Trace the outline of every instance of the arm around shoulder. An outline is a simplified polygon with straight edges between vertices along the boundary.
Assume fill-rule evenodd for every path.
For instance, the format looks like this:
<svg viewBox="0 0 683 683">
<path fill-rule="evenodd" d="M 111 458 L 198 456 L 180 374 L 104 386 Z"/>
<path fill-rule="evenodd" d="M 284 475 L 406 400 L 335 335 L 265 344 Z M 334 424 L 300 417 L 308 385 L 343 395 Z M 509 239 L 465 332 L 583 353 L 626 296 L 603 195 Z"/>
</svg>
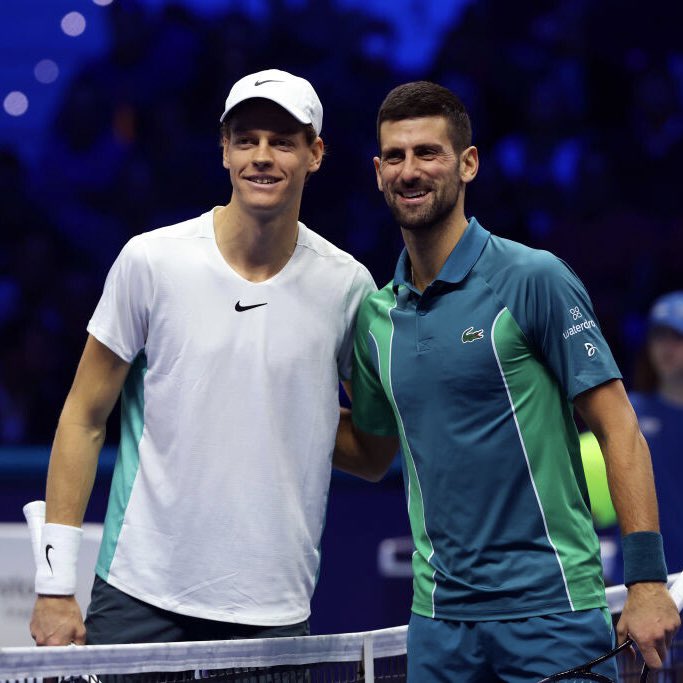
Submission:
<svg viewBox="0 0 683 683">
<path fill-rule="evenodd" d="M 398 450 L 399 442 L 396 436 L 384 436 L 368 434 L 360 429 L 353 423 L 351 410 L 345 408 L 341 408 L 340 420 L 336 440 L 333 458 L 333 466 L 337 469 L 373 482 L 380 481 L 388 470 Z"/>
<path fill-rule="evenodd" d="M 375 313 L 372 296 L 366 299 L 360 307 L 355 334 L 352 373 L 352 382 L 343 381 L 346 392 L 351 400 L 356 421 L 352 420 L 352 412 L 345 408 L 341 408 L 333 458 L 333 467 L 373 482 L 379 481 L 386 474 L 399 447 L 396 422 L 373 361 L 373 357 L 368 347 L 368 340 L 371 336 L 370 330 Z"/>
</svg>

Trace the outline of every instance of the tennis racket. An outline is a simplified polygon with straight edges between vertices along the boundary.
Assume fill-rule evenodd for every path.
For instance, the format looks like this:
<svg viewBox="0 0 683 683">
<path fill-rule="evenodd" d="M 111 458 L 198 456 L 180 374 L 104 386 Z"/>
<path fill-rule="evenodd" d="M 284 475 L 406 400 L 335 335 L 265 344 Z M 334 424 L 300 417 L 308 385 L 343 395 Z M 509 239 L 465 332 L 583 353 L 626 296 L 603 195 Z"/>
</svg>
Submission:
<svg viewBox="0 0 683 683">
<path fill-rule="evenodd" d="M 591 671 L 594 667 L 634 645 L 634 641 L 629 637 L 625 642 L 603 655 L 593 660 L 571 669 L 557 673 L 543 679 L 538 683 L 550 683 L 556 681 L 572 680 L 577 682 L 584 681 L 598 681 L 604 683 L 615 683 L 612 679 L 604 675 Z M 680 612 L 683 608 L 683 573 L 682 571 L 669 589 L 669 593 Z M 644 664 L 640 678 L 640 683 L 645 683 L 648 679 L 649 667 Z"/>
</svg>

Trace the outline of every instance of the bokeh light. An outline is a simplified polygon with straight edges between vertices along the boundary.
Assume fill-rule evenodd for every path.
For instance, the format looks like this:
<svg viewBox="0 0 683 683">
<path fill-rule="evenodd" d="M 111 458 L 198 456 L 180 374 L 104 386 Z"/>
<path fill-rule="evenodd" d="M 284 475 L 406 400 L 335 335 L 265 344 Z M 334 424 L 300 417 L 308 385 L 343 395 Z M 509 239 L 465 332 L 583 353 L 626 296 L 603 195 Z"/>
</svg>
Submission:
<svg viewBox="0 0 683 683">
<path fill-rule="evenodd" d="M 74 11 L 68 13 L 62 18 L 61 23 L 62 31 L 68 36 L 75 37 L 80 35 L 85 31 L 86 23 L 84 16 L 78 12 Z"/>
<path fill-rule="evenodd" d="M 52 83 L 59 77 L 59 67 L 53 60 L 47 59 L 43 59 L 37 63 L 34 69 L 34 75 L 37 81 L 44 84 Z"/>
<path fill-rule="evenodd" d="M 28 99 L 25 94 L 19 91 L 11 91 L 5 98 L 3 102 L 3 107 L 6 113 L 12 116 L 21 116 L 28 110 Z"/>
</svg>

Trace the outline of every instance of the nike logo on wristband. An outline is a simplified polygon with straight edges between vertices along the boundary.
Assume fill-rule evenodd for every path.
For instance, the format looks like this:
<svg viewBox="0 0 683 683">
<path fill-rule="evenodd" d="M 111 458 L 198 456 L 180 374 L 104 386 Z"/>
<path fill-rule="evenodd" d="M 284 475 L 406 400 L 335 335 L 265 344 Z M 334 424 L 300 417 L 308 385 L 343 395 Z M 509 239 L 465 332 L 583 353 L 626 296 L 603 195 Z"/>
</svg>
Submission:
<svg viewBox="0 0 683 683">
<path fill-rule="evenodd" d="M 54 572 L 50 561 L 49 554 L 50 550 L 53 550 L 53 546 L 49 544 L 48 544 L 45 549 L 45 553 L 47 562 L 50 568 L 52 574 L 54 575 Z"/>
<path fill-rule="evenodd" d="M 239 299 L 238 301 L 235 305 L 235 311 L 240 312 L 246 311 L 254 308 L 264 306 L 268 304 L 266 303 L 268 302 L 251 305 L 244 306 L 240 304 Z"/>
</svg>

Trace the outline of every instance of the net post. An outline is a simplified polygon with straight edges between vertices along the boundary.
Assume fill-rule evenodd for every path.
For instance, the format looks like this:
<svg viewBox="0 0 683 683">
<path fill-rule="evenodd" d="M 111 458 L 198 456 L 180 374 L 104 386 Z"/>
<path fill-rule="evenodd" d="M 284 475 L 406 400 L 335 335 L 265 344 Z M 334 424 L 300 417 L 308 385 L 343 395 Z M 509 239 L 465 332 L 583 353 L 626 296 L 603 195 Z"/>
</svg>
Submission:
<svg viewBox="0 0 683 683">
<path fill-rule="evenodd" d="M 374 683 L 375 679 L 374 674 L 374 659 L 373 636 L 371 632 L 365 634 L 363 641 L 363 665 L 364 667 L 365 683 Z"/>
</svg>

